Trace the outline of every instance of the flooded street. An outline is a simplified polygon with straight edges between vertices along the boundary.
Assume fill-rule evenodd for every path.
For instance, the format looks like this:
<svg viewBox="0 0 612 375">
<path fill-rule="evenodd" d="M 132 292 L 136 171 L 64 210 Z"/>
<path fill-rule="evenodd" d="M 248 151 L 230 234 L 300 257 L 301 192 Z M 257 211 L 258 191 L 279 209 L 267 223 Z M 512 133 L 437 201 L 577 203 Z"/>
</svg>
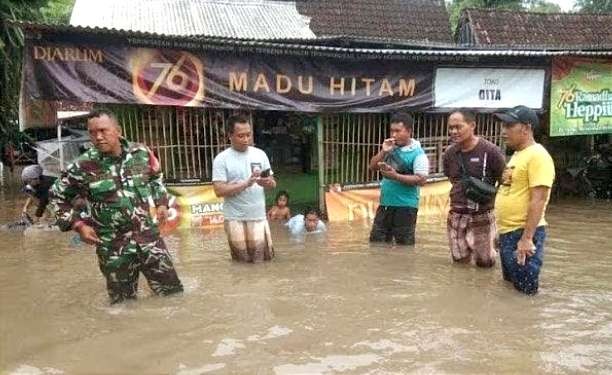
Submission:
<svg viewBox="0 0 612 375">
<path fill-rule="evenodd" d="M 416 249 L 368 246 L 368 224 L 331 224 L 326 236 L 312 235 L 301 241 L 289 238 L 280 226 L 272 228 L 277 258 L 273 262 L 256 266 L 232 263 L 222 227 L 211 231 L 191 230 L 176 232 L 166 239 L 186 290 L 183 295 L 166 298 L 153 297 L 141 276 L 139 301 L 110 307 L 93 248 L 71 242 L 73 234 L 39 230 L 0 233 L 0 372 L 11 374 L 312 374 L 338 373 L 357 374 L 463 374 L 486 373 L 545 374 L 612 374 L 612 202 L 563 202 L 550 205 L 548 219 L 550 226 L 539 293 L 536 297 L 524 297 L 502 281 L 499 263 L 492 271 L 450 264 L 444 224 L 418 224 Z M 23 202 L 15 192 L 3 192 L 1 199 L 0 223 L 15 220 Z"/>
</svg>

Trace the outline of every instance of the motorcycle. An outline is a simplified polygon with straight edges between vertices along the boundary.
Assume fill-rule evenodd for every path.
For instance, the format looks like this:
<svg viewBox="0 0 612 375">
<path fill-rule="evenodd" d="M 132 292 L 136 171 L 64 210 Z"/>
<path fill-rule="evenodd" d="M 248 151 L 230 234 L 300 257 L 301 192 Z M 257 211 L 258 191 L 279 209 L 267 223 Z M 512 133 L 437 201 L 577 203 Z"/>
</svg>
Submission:
<svg viewBox="0 0 612 375">
<path fill-rule="evenodd" d="M 559 176 L 558 180 L 558 184 L 563 192 L 575 193 L 580 196 L 601 199 L 612 199 L 612 144 L 606 144 L 599 147 L 597 153 L 584 158 L 580 166 L 572 168 L 567 168 L 564 175 Z M 573 182 L 566 179 L 567 175 L 571 176 Z"/>
</svg>

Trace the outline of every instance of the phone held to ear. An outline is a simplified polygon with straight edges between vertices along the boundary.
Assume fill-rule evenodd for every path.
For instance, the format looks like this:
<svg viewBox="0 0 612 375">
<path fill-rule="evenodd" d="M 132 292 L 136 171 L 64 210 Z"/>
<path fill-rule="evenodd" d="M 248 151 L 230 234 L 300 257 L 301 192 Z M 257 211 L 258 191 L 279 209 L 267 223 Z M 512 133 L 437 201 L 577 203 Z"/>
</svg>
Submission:
<svg viewBox="0 0 612 375">
<path fill-rule="evenodd" d="M 265 178 L 270 176 L 271 170 L 269 167 L 268 169 L 264 170 L 260 173 L 260 177 Z"/>
</svg>

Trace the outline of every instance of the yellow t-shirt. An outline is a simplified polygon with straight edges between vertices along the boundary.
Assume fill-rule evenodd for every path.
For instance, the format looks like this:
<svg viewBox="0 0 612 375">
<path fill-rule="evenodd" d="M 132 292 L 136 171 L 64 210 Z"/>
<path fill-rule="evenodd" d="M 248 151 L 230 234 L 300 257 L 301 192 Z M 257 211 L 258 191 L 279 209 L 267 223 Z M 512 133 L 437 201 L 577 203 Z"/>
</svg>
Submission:
<svg viewBox="0 0 612 375">
<path fill-rule="evenodd" d="M 525 227 L 530 199 L 530 188 L 541 186 L 552 187 L 555 176 L 554 163 L 550 155 L 542 145 L 536 143 L 520 151 L 515 152 L 506 166 L 502 179 L 502 183 L 496 195 L 495 206 L 498 228 L 500 233 L 507 233 Z M 543 213 L 538 226 L 547 225 Z M 550 195 L 550 191 L 544 210 L 545 211 Z"/>
</svg>

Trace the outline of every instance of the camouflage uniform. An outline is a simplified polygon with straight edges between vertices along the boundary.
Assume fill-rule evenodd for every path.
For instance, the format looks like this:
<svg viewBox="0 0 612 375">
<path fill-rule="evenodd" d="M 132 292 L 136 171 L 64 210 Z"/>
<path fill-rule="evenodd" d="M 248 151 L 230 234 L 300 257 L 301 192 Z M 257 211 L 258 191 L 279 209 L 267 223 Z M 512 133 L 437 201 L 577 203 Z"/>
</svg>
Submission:
<svg viewBox="0 0 612 375">
<path fill-rule="evenodd" d="M 154 219 L 156 206 L 168 205 L 168 194 L 162 182 L 162 174 L 157 160 L 147 147 L 137 144 L 128 144 L 123 138 L 121 141 L 123 152 L 120 157 L 105 155 L 93 148 L 80 156 L 51 188 L 51 204 L 58 220 L 58 225 L 62 231 L 69 231 L 77 221 L 82 220 L 70 202 L 78 195 L 83 197 L 89 202 L 91 213 L 90 223 L 101 241 L 96 250 L 100 269 L 107 281 L 107 288 L 112 303 L 135 298 L 137 293 L 139 271 L 143 273 L 155 294 L 167 295 L 182 291 L 183 287 L 174 269 L 170 256 Z"/>
</svg>

